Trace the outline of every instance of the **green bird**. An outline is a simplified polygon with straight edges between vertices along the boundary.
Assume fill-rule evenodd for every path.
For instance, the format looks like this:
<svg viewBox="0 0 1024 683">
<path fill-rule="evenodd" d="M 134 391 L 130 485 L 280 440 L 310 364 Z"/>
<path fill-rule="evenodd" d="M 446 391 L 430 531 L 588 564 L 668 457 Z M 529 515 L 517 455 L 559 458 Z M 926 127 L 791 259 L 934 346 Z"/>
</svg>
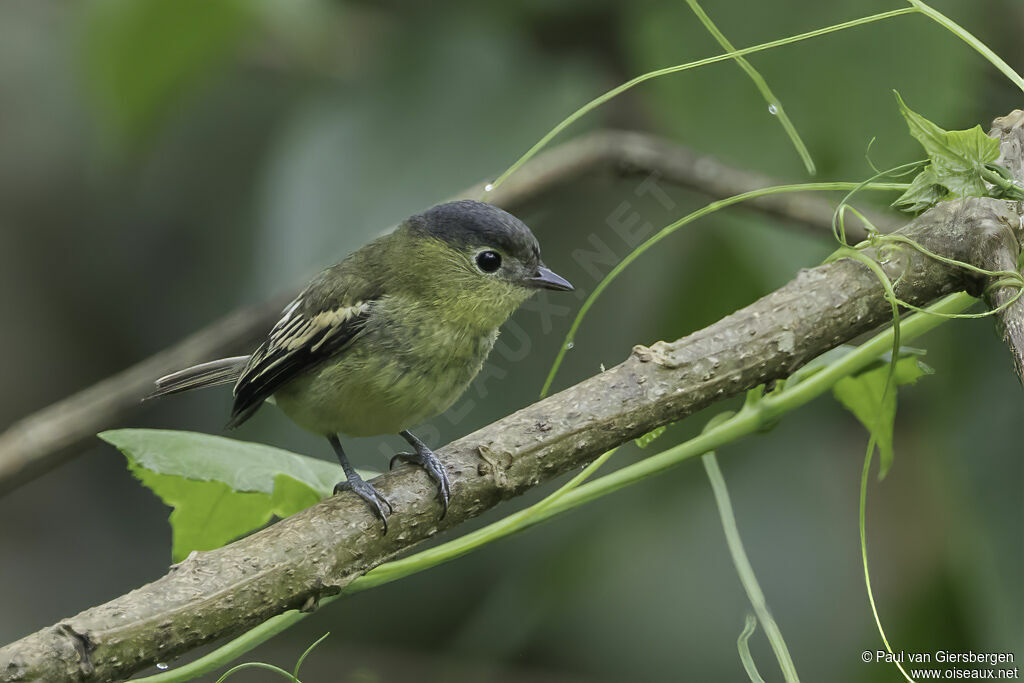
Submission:
<svg viewBox="0 0 1024 683">
<path fill-rule="evenodd" d="M 351 467 L 338 435 L 357 437 L 398 433 L 414 450 L 393 457 L 421 465 L 438 485 L 444 513 L 448 509 L 451 486 L 443 464 L 409 429 L 446 410 L 459 398 L 480 370 L 507 318 L 538 289 L 573 290 L 572 284 L 543 265 L 537 240 L 524 222 L 489 204 L 465 200 L 442 204 L 405 220 L 396 230 L 364 246 L 317 276 L 286 308 L 264 342 L 251 355 L 227 358 L 198 365 L 158 379 L 153 397 L 233 382 L 233 407 L 228 428 L 243 424 L 269 399 L 306 431 L 327 437 L 348 479 L 335 485 L 335 493 L 350 488 L 371 505 L 387 529 L 387 514 L 394 510 L 390 502 Z"/>
</svg>

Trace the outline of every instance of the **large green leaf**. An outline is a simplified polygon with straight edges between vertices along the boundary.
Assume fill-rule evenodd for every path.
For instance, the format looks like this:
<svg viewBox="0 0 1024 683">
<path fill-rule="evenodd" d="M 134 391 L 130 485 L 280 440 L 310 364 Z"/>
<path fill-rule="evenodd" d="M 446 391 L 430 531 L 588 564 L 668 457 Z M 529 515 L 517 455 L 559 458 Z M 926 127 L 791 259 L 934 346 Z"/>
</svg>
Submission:
<svg viewBox="0 0 1024 683">
<path fill-rule="evenodd" d="M 344 477 L 341 467 L 337 464 L 265 445 L 186 431 L 141 429 L 122 429 L 103 432 L 98 436 L 119 449 L 131 460 L 150 471 L 204 481 L 220 481 L 237 491 L 272 493 L 274 489 L 274 479 L 279 474 L 286 474 L 315 490 L 323 497 L 330 494 L 335 483 Z"/>
<path fill-rule="evenodd" d="M 194 550 L 206 550 L 218 547 L 266 524 L 273 516 L 284 517 L 310 506 L 331 494 L 335 483 L 345 478 L 340 465 L 263 445 L 184 431 L 125 429 L 103 432 L 99 436 L 125 453 L 130 471 L 174 510 L 170 516 L 173 540 L 172 557 L 178 562 Z"/>
<path fill-rule="evenodd" d="M 286 474 L 281 473 L 276 476 L 274 482 L 274 487 L 270 502 L 273 513 L 278 517 L 283 518 L 314 505 L 322 499 L 319 493 L 304 483 Z M 369 477 L 373 473 L 364 473 Z"/>
<path fill-rule="evenodd" d="M 173 508 L 169 518 L 172 530 L 172 561 L 181 562 L 191 551 L 215 549 L 264 525 L 272 519 L 271 496 L 265 493 L 235 491 L 222 482 L 195 480 L 173 475 L 159 474 L 140 466 L 129 458 L 129 469 L 142 483 L 156 493 L 164 503 Z"/>
<path fill-rule="evenodd" d="M 898 359 L 893 374 L 894 386 L 886 391 L 890 370 L 889 363 L 881 364 L 857 375 L 839 380 L 833 388 L 834 395 L 868 430 L 874 439 L 880 454 L 879 478 L 884 478 L 894 460 L 893 432 L 897 401 L 896 386 L 915 383 L 921 376 L 934 373 L 932 369 L 923 363 L 915 356 L 905 356 Z"/>
</svg>

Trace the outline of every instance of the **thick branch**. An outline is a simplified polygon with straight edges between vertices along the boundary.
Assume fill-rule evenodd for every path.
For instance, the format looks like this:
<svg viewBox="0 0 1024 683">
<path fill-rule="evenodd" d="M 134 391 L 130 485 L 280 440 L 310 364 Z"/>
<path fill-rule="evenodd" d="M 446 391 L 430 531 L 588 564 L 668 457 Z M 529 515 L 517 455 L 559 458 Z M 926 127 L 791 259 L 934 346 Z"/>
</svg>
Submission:
<svg viewBox="0 0 1024 683">
<path fill-rule="evenodd" d="M 1001 156 L 997 162 L 1008 168 L 1014 176 L 1018 184 L 1024 186 L 1024 111 L 1016 110 L 1007 116 L 996 119 L 989 134 L 994 137 L 1001 136 Z M 1000 313 L 1000 321 L 1004 340 L 1011 352 L 1016 372 L 1020 381 L 1024 384 L 1024 297 L 1020 297 Z M 986 266 L 990 270 L 1019 271 L 1017 260 L 1022 245 L 1010 235 L 1004 235 L 1005 245 L 1003 249 L 989 249 L 990 263 Z M 989 298 L 993 308 L 1002 306 L 1015 295 L 1015 288 L 1002 288 L 994 291 Z M 1017 213 L 1024 219 L 1024 205 L 1018 202 Z"/>
<path fill-rule="evenodd" d="M 289 297 L 283 297 L 262 305 L 238 310 L 171 347 L 103 381 L 24 418 L 0 434 L 0 494 L 13 489 L 73 456 L 99 431 L 115 426 L 139 409 L 139 400 L 151 391 L 153 379 L 176 369 L 252 347 L 270 329 Z M 564 144 L 536 158 L 487 197 L 488 201 L 511 210 L 593 172 L 608 172 L 616 174 L 656 173 L 664 181 L 696 189 L 715 197 L 724 197 L 775 184 L 770 178 L 728 167 L 711 157 L 700 156 L 681 146 L 641 133 L 607 131 L 587 135 Z M 829 229 L 832 210 L 830 203 L 820 197 L 789 195 L 757 199 L 750 206 L 822 232 Z M 483 193 L 483 182 L 458 196 L 479 198 Z M 892 219 L 885 216 L 871 216 L 881 229 L 892 225 Z M 851 239 L 860 239 L 854 228 L 849 229 Z"/>
<path fill-rule="evenodd" d="M 842 260 L 801 272 L 794 281 L 707 328 L 675 342 L 636 347 L 627 361 L 452 443 L 438 452 L 449 469 L 454 493 L 449 513 L 442 521 L 431 480 L 419 468 L 403 468 L 377 478 L 374 485 L 396 505 L 387 537 L 362 500 L 350 493 L 338 495 L 222 549 L 195 554 L 159 580 L 0 649 L 0 680 L 95 681 L 123 678 L 158 661 L 166 661 L 205 643 L 241 632 L 284 610 L 294 609 L 340 589 L 360 574 L 444 529 L 453 528 L 506 499 L 587 462 L 608 449 L 666 423 L 676 421 L 716 401 L 789 374 L 814 357 L 889 320 L 891 312 L 875 274 L 856 261 Z M 1020 240 L 1020 218 L 1009 202 L 975 199 L 941 204 L 900 231 L 933 252 L 972 263 L 984 260 L 984 244 L 1003 249 L 1000 236 L 1009 230 Z M 921 306 L 951 291 L 984 285 L 967 279 L 961 269 L 943 265 L 910 248 L 889 255 L 881 264 L 893 280 L 900 274 L 897 295 Z"/>
</svg>

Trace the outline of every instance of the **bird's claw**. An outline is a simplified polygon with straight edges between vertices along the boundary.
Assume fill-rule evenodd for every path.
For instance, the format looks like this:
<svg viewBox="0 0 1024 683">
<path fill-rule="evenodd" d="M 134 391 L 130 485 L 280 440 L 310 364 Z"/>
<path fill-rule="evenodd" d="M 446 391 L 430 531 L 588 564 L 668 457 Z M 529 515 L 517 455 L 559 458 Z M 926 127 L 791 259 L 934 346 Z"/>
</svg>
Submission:
<svg viewBox="0 0 1024 683">
<path fill-rule="evenodd" d="M 400 460 L 418 465 L 424 469 L 433 480 L 437 483 L 443 507 L 441 519 L 447 514 L 451 492 L 451 486 L 444 465 L 430 449 L 425 449 L 421 452 L 403 452 L 395 454 L 390 460 L 389 469 L 393 469 L 396 462 Z"/>
<path fill-rule="evenodd" d="M 334 488 L 334 493 L 336 494 L 342 491 L 350 490 L 354 492 L 362 498 L 372 506 L 383 523 L 384 535 L 388 531 L 387 515 L 393 513 L 393 506 L 389 500 L 378 491 L 371 484 L 360 478 L 351 478 L 351 479 L 337 483 Z M 385 506 L 388 509 L 386 514 L 384 510 Z"/>
</svg>

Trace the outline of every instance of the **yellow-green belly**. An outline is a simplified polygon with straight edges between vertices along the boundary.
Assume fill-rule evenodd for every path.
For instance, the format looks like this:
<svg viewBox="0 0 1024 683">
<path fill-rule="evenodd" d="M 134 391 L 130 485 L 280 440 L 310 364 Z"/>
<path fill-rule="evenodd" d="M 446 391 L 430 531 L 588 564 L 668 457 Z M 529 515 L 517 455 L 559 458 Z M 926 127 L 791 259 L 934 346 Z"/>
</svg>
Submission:
<svg viewBox="0 0 1024 683">
<path fill-rule="evenodd" d="M 319 435 L 342 434 L 356 437 L 395 433 L 415 426 L 447 409 L 456 401 L 479 371 L 497 336 L 497 330 L 482 333 L 420 326 L 411 339 L 408 335 L 396 335 L 394 329 L 370 329 L 332 359 L 285 384 L 274 396 L 276 404 L 302 428 Z"/>
</svg>

